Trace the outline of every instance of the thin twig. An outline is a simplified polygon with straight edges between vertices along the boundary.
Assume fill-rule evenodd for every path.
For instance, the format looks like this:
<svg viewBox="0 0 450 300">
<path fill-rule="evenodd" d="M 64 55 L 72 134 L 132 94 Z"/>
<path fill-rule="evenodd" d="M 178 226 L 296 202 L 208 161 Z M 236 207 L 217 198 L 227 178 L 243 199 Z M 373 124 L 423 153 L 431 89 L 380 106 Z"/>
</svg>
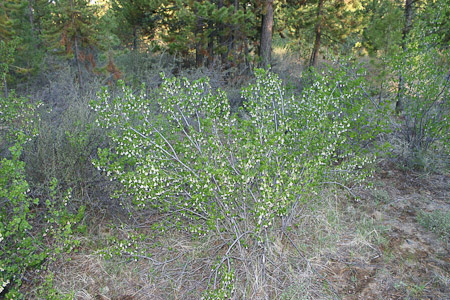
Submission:
<svg viewBox="0 0 450 300">
<path fill-rule="evenodd" d="M 222 265 L 228 258 L 229 260 L 229 253 L 236 243 L 238 243 L 243 236 L 252 232 L 253 231 L 248 231 L 239 235 L 228 248 L 227 251 L 221 260 L 220 264 L 217 266 L 214 279 L 214 289 L 216 286 L 218 273 L 220 265 Z"/>
<path fill-rule="evenodd" d="M 345 189 L 356 199 L 358 198 L 356 194 L 354 194 L 350 188 L 338 182 L 320 182 L 323 184 L 333 184 L 343 187 Z"/>
<path fill-rule="evenodd" d="M 169 260 L 163 261 L 165 262 L 160 262 L 148 256 L 136 254 L 128 253 L 123 253 L 126 255 L 139 258 L 150 260 L 152 262 L 156 265 L 164 265 L 171 262 L 176 260 L 182 256 L 182 254 L 181 254 L 174 258 Z"/>
</svg>

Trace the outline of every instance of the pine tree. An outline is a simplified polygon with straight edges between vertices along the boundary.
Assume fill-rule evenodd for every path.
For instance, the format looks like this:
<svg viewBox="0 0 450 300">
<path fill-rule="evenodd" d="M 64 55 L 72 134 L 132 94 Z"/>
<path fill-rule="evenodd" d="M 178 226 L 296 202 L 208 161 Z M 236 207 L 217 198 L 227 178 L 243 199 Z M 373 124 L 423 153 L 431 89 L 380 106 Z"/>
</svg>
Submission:
<svg viewBox="0 0 450 300">
<path fill-rule="evenodd" d="M 11 17 L 16 11 L 20 10 L 20 0 L 6 0 L 0 2 L 0 39 L 2 40 L 11 39 L 15 33 L 14 27 L 14 23 Z"/>
<path fill-rule="evenodd" d="M 271 59 L 272 39 L 273 30 L 274 22 L 274 9 L 273 4 L 274 6 L 273 0 L 266 0 L 264 4 L 264 8 L 262 16 L 262 20 L 260 46 L 260 54 L 263 68 L 269 64 Z"/>
<path fill-rule="evenodd" d="M 153 38 L 159 25 L 159 23 L 162 17 L 161 10 L 164 6 L 166 2 L 165 0 L 112 0 L 112 8 L 122 31 L 121 38 L 126 44 L 130 41 L 129 37 L 132 36 L 131 44 L 134 50 L 137 50 L 140 37 L 140 35 L 144 36 L 148 38 Z"/>
<path fill-rule="evenodd" d="M 30 6 L 33 4 L 32 0 L 6 0 L 0 4 L 0 39 L 8 43 L 15 40 L 14 64 L 10 66 L 10 78 L 15 81 L 28 79 L 32 71 L 36 69 L 42 57 L 42 52 L 38 50 L 39 38 L 35 31 L 34 9 Z"/>
<path fill-rule="evenodd" d="M 164 13 L 165 17 L 162 23 L 164 30 L 162 34 L 163 39 L 167 44 L 171 52 L 175 52 L 179 53 L 184 57 L 189 57 L 190 53 L 195 53 L 195 61 L 197 66 L 205 64 L 212 66 L 215 61 L 219 61 L 225 66 L 237 65 L 244 60 L 244 51 L 241 43 L 251 35 L 256 34 L 256 20 L 252 11 L 246 9 L 251 4 L 247 1 L 229 0 L 218 0 L 214 1 L 198 0 L 185 0 L 181 1 L 171 1 Z"/>
<path fill-rule="evenodd" d="M 365 10 L 366 24 L 362 37 L 362 44 L 369 54 L 369 55 L 390 56 L 396 52 L 400 43 L 402 34 L 402 11 L 397 0 L 384 1 L 378 0 L 373 0 L 366 4 Z"/>
<path fill-rule="evenodd" d="M 81 88 L 83 87 L 82 64 L 83 62 L 87 68 L 96 66 L 93 56 L 94 46 L 97 44 L 96 35 L 97 30 L 94 25 L 95 21 L 94 7 L 89 5 L 88 0 L 57 0 L 51 8 L 51 16 L 44 21 L 45 30 L 44 35 L 49 47 L 51 47 L 58 53 L 63 53 L 69 58 L 73 58 L 77 70 L 79 83 Z"/>
<path fill-rule="evenodd" d="M 303 0 L 299 1 L 285 0 L 283 4 L 284 10 L 281 15 L 280 30 L 287 30 L 291 37 L 298 40 L 301 48 L 310 49 L 308 56 L 308 64 L 311 66 L 316 65 L 318 57 L 321 47 L 327 47 L 339 50 L 345 48 L 346 41 L 352 34 L 359 34 L 364 25 L 362 16 L 363 6 L 363 0 Z"/>
</svg>

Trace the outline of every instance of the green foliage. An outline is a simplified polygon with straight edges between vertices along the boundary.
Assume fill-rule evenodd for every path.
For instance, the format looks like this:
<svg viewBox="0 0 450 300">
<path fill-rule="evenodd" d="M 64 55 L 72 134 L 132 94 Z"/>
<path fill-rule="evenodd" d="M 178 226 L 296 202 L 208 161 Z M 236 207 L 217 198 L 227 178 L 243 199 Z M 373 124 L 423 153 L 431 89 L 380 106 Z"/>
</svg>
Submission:
<svg viewBox="0 0 450 300">
<path fill-rule="evenodd" d="M 216 270 L 215 275 L 214 283 L 204 293 L 201 299 L 204 300 L 221 300 L 232 299 L 235 291 L 234 284 L 235 277 L 233 269 L 224 265 L 219 265 Z"/>
<path fill-rule="evenodd" d="M 44 278 L 44 282 L 37 288 L 36 296 L 40 299 L 55 300 L 70 300 L 74 299 L 74 295 L 72 294 L 62 295 L 54 286 L 54 273 L 50 273 Z"/>
<path fill-rule="evenodd" d="M 379 153 L 389 145 L 377 142 L 382 135 L 388 131 L 388 125 L 386 116 L 388 108 L 385 104 L 376 102 L 367 94 L 368 86 L 365 78 L 366 70 L 362 67 L 344 60 L 338 65 L 332 66 L 325 72 L 313 74 L 314 84 L 303 92 L 302 110 L 301 114 L 310 114 L 316 125 L 315 131 L 322 135 L 323 148 L 330 150 L 328 164 L 333 164 L 336 168 L 327 171 L 332 178 L 339 178 L 338 180 L 358 181 L 359 176 L 364 179 L 372 170 L 363 166 L 371 164 Z"/>
<path fill-rule="evenodd" d="M 206 61 L 209 65 L 220 56 L 222 64 L 227 64 L 231 62 L 236 65 L 244 60 L 246 54 L 243 48 L 247 47 L 247 39 L 254 40 L 258 38 L 257 24 L 259 24 L 257 16 L 257 10 L 260 14 L 260 3 L 251 1 L 239 3 L 239 2 L 227 0 L 223 1 L 200 1 L 184 0 L 182 1 L 168 1 L 170 9 L 165 9 L 162 11 L 164 18 L 162 21 L 163 26 L 167 26 L 168 30 L 164 30 L 161 36 L 172 53 L 176 52 L 181 53 L 186 57 L 191 52 L 195 50 L 196 62 L 199 66 Z"/>
<path fill-rule="evenodd" d="M 142 245 L 144 243 L 151 243 L 149 236 L 145 234 L 141 234 L 132 232 L 128 232 L 125 236 L 120 237 L 116 236 L 108 236 L 106 243 L 98 252 L 100 255 L 106 259 L 111 259 L 115 257 L 125 257 L 131 260 L 137 259 L 137 258 L 142 256 L 151 257 L 151 254 L 148 254 Z"/>
<path fill-rule="evenodd" d="M 450 7 L 447 0 L 437 0 L 433 1 L 428 1 L 427 5 L 424 5 L 423 10 L 420 14 L 419 17 L 418 23 L 416 27 L 421 39 L 428 40 L 433 39 L 435 40 L 428 44 L 443 49 L 450 47 Z"/>
<path fill-rule="evenodd" d="M 121 25 L 120 28 L 116 28 L 118 34 L 126 44 L 134 44 L 136 46 L 138 35 L 140 33 L 151 38 L 154 38 L 155 30 L 159 25 L 162 16 L 162 12 L 160 8 L 167 2 L 163 0 L 138 0 L 134 1 L 126 0 L 112 0 L 112 9 L 116 18 L 117 23 Z"/>
<path fill-rule="evenodd" d="M 256 233 L 274 226 L 276 220 L 290 214 L 292 208 L 300 201 L 306 201 L 319 183 L 331 179 L 362 180 L 368 173 L 361 172 L 366 164 L 372 161 L 369 151 L 360 145 L 373 141 L 380 131 L 366 107 L 371 103 L 361 100 L 356 92 L 361 84 L 360 79 L 350 81 L 340 78 L 328 80 L 329 76 L 317 75 L 319 80 L 300 99 L 287 95 L 281 81 L 275 74 L 261 70 L 256 70 L 256 82 L 241 91 L 244 98 L 244 119 L 232 114 L 225 93 L 219 90 L 213 93 L 206 79 L 190 82 L 184 79 L 165 78 L 157 98 L 160 114 L 155 115 L 152 105 L 154 100 L 147 98 L 144 91 L 134 95 L 130 89 L 122 84 L 123 96 L 114 99 L 105 88 L 92 106 L 99 113 L 98 124 L 109 129 L 114 146 L 110 148 L 99 149 L 99 158 L 93 163 L 110 178 L 121 183 L 123 193 L 132 195 L 134 204 L 140 207 L 150 206 L 169 213 L 173 224 L 199 234 L 211 230 L 237 234 L 235 226 L 244 226 L 238 231 Z M 337 165 L 332 173 L 325 170 L 333 164 Z"/>
<path fill-rule="evenodd" d="M 73 230 L 82 219 L 84 212 L 83 207 L 75 214 L 68 211 L 66 206 L 70 196 L 69 192 L 62 200 L 56 198 L 56 180 L 50 190 L 53 198 L 48 198 L 42 208 L 39 204 L 39 200 L 27 196 L 30 190 L 27 182 L 24 177 L 24 164 L 20 159 L 24 139 L 22 135 L 19 140 L 11 149 L 12 159 L 2 159 L 0 166 L 0 200 L 2 204 L 0 215 L 0 264 L 2 268 L 3 282 L 11 286 L 9 293 L 15 293 L 17 288 L 21 285 L 23 274 L 30 269 L 39 269 L 42 264 L 48 257 L 56 255 L 62 251 L 70 252 L 80 243 L 72 237 Z M 44 215 L 43 219 L 39 218 L 40 213 Z"/>
<path fill-rule="evenodd" d="M 372 1 L 367 7 L 368 23 L 363 32 L 363 41 L 362 45 L 367 49 L 370 55 L 394 55 L 399 49 L 402 36 L 403 20 L 403 12 L 400 6 L 394 1 Z"/>
<path fill-rule="evenodd" d="M 79 241 L 73 238 L 74 230 L 83 230 L 83 227 L 78 226 L 83 219 L 84 215 L 85 207 L 81 206 L 76 212 L 71 212 L 68 205 L 71 198 L 71 188 L 62 194 L 59 190 L 58 181 L 54 178 L 50 183 L 49 190 L 49 197 L 45 200 L 43 221 L 47 224 L 45 229 L 43 231 L 43 238 L 52 240 L 53 244 L 46 255 L 55 255 L 61 252 L 71 253 L 79 244 Z"/>
<path fill-rule="evenodd" d="M 2 142 L 13 142 L 21 135 L 25 134 L 29 138 L 28 139 L 37 134 L 36 122 L 37 120 L 37 111 L 41 103 L 34 104 L 24 97 L 17 97 L 13 91 L 6 97 L 0 97 L 0 147 L 4 146 Z"/>
<path fill-rule="evenodd" d="M 336 51 L 348 51 L 348 46 L 352 47 L 355 44 L 351 42 L 355 35 L 359 35 L 364 23 L 363 5 L 364 1 L 359 0 L 341 1 L 332 0 L 330 1 L 324 1 L 322 11 L 321 35 L 322 33 L 321 43 L 323 46 Z M 306 57 L 310 56 L 313 42 L 315 38 L 314 31 L 317 21 L 318 0 L 308 0 L 304 1 L 287 1 L 278 7 L 277 29 L 287 31 L 293 39 L 293 48 L 302 53 L 302 57 Z"/>
<path fill-rule="evenodd" d="M 450 103 L 447 98 L 450 92 L 450 70 L 448 62 L 449 58 L 448 52 L 443 52 L 434 48 L 429 49 L 424 47 L 422 43 L 427 41 L 427 39 L 421 39 L 420 41 L 413 36 L 408 46 L 407 50 L 394 57 L 391 63 L 391 70 L 402 75 L 405 84 L 402 98 L 403 104 L 403 124 L 402 133 L 408 143 L 410 152 L 409 158 L 413 160 L 417 159 L 431 148 L 437 148 L 439 152 L 443 152 L 450 153 L 450 124 L 449 120 L 450 114 Z"/>
<path fill-rule="evenodd" d="M 10 64 L 10 75 L 9 81 L 12 85 L 25 78 L 29 79 L 29 74 L 37 68 L 42 58 L 43 52 L 38 46 L 39 43 L 35 25 L 34 14 L 36 7 L 32 7 L 35 1 L 21 0 L 4 0 L 0 6 L 0 40 L 13 46 L 12 58 L 14 59 L 14 65 Z M 0 53 L 0 63 L 5 61 Z"/>
<path fill-rule="evenodd" d="M 39 247 L 34 242 L 33 236 L 27 234 L 32 227 L 31 221 L 34 216 L 30 209 L 39 201 L 26 196 L 29 191 L 28 184 L 24 177 L 24 163 L 20 161 L 20 156 L 22 152 L 22 145 L 25 141 L 25 137 L 22 133 L 15 145 L 9 148 L 13 159 L 3 158 L 0 164 L 0 199 L 1 203 L 0 216 L 0 265 L 2 269 L 2 282 L 13 285 L 20 285 L 21 281 L 21 276 L 27 267 L 36 267 L 40 265 L 45 258 L 45 254 L 39 251 Z"/>
<path fill-rule="evenodd" d="M 15 142 L 19 137 L 19 135 L 25 135 L 29 137 L 35 136 L 37 133 L 36 129 L 37 113 L 38 108 L 41 106 L 41 103 L 31 103 L 26 97 L 17 97 L 14 91 L 8 91 L 6 85 L 6 77 L 12 64 L 14 61 L 14 52 L 17 46 L 17 40 L 7 43 L 0 41 L 0 87 L 5 88 L 5 95 L 0 97 L 0 150 L 4 147 L 3 142 Z"/>
<path fill-rule="evenodd" d="M 25 164 L 21 159 L 24 144 L 31 139 L 30 135 L 25 134 L 23 130 L 28 128 L 33 124 L 32 119 L 28 114 L 23 114 L 24 105 L 33 112 L 35 107 L 22 98 L 18 99 L 10 97 L 11 105 L 2 98 L 2 104 L 5 109 L 0 120 L 9 130 L 0 133 L 2 138 L 12 134 L 16 142 L 9 148 L 10 158 L 3 158 L 0 163 L 0 266 L 2 270 L 2 274 L 0 286 L 4 287 L 8 286 L 7 299 L 21 297 L 18 289 L 22 282 L 22 277 L 29 269 L 39 269 L 44 261 L 49 257 L 63 251 L 69 252 L 78 245 L 71 235 L 77 223 L 82 220 L 84 212 L 83 207 L 76 213 L 71 212 L 66 208 L 70 193 L 63 197 L 57 193 L 57 181 L 53 181 L 49 189 L 50 193 L 48 199 L 43 203 L 29 195 L 30 191 L 29 185 L 25 178 Z"/>
<path fill-rule="evenodd" d="M 7 43 L 3 40 L 0 40 L 0 88 L 3 88 L 6 81 L 6 77 L 9 71 L 11 65 L 14 61 L 14 57 L 13 55 L 17 45 L 16 46 L 17 41 Z"/>
<path fill-rule="evenodd" d="M 51 46 L 58 50 L 62 50 L 68 55 L 73 55 L 76 50 L 75 47 L 82 47 L 86 49 L 96 44 L 95 37 L 95 27 L 93 26 L 94 12 L 94 7 L 89 5 L 87 0 L 57 0 L 54 4 L 50 6 L 51 13 L 44 22 L 45 33 L 44 36 L 50 47 Z M 78 42 L 78 46 L 74 44 Z"/>
<path fill-rule="evenodd" d="M 450 212 L 448 211 L 446 212 L 437 210 L 429 213 L 421 211 L 418 213 L 417 218 L 418 221 L 422 226 L 438 235 L 444 239 L 450 242 Z"/>
</svg>

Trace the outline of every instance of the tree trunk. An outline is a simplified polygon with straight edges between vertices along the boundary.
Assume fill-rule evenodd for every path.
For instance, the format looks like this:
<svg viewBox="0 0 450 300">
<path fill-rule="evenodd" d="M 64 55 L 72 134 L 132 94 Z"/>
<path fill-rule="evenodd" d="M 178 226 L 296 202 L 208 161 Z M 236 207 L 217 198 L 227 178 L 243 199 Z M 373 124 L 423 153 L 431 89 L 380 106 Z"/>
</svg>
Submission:
<svg viewBox="0 0 450 300">
<path fill-rule="evenodd" d="M 75 37 L 74 44 L 75 51 L 74 55 L 75 57 L 75 61 L 77 66 L 79 81 L 80 89 L 84 88 L 83 87 L 82 72 L 80 63 L 79 58 L 79 54 L 78 37 Z"/>
<path fill-rule="evenodd" d="M 4 97 L 7 98 L 8 98 L 8 90 L 6 78 L 6 74 L 3 79 L 4 91 Z"/>
<path fill-rule="evenodd" d="M 207 61 L 207 65 L 210 69 L 213 65 L 214 61 L 214 40 L 216 33 L 214 27 L 214 25 L 211 20 L 209 23 L 208 21 L 208 28 L 210 28 L 211 32 L 209 36 L 208 37 L 208 43 L 207 47 L 208 53 Z"/>
<path fill-rule="evenodd" d="M 272 37 L 273 29 L 274 17 L 273 0 L 265 0 L 264 14 L 262 18 L 261 38 L 260 43 L 260 54 L 262 67 L 266 68 L 270 64 L 271 58 Z"/>
<path fill-rule="evenodd" d="M 75 33 L 74 40 L 73 39 L 74 45 L 74 55 L 75 63 L 77 67 L 78 73 L 78 77 L 80 88 L 81 90 L 83 86 L 82 77 L 81 67 L 79 59 L 80 55 L 79 47 L 78 42 L 79 36 L 78 38 L 78 33 Z M 75 17 L 73 4 L 73 0 L 70 0 L 70 2 L 72 25 L 76 24 L 75 23 Z"/>
<path fill-rule="evenodd" d="M 323 6 L 324 0 L 319 0 L 318 3 L 317 15 L 317 19 L 315 29 L 315 40 L 314 44 L 309 63 L 309 67 L 315 67 L 317 64 L 317 57 L 319 52 L 321 41 L 321 28 L 323 20 Z"/>
<path fill-rule="evenodd" d="M 195 48 L 195 53 L 196 67 L 200 67 L 204 64 L 203 63 L 204 56 L 202 52 L 203 51 L 203 47 L 202 42 L 200 37 L 200 41 L 196 41 Z M 194 33 L 196 40 L 200 34 L 201 36 L 203 32 L 203 23 L 201 19 L 202 18 L 197 17 L 196 27 Z"/>
<path fill-rule="evenodd" d="M 402 37 L 401 46 L 404 53 L 407 51 L 407 39 L 412 25 L 413 5 L 416 0 L 405 0 L 404 16 L 405 20 L 404 27 L 402 33 Z M 397 98 L 396 106 L 395 110 L 398 115 L 403 111 L 404 107 L 404 84 L 405 86 L 403 75 L 400 69 L 399 75 L 399 79 Z"/>
<path fill-rule="evenodd" d="M 133 30 L 133 50 L 136 51 L 137 49 L 137 45 L 138 47 L 137 42 L 138 39 L 137 34 L 137 27 L 134 27 Z"/>
<path fill-rule="evenodd" d="M 221 51 L 220 55 L 220 59 L 223 67 L 225 65 L 227 57 L 227 52 L 223 51 L 223 50 L 227 45 L 227 41 L 229 37 L 224 35 L 224 30 L 226 25 L 223 22 L 219 21 L 217 25 L 218 39 L 218 47 Z M 217 4 L 217 8 L 220 10 L 224 5 L 223 0 L 218 0 Z"/>
<path fill-rule="evenodd" d="M 231 35 L 228 41 L 226 57 L 229 58 L 227 57 L 231 54 L 230 53 L 234 56 L 237 56 L 237 53 L 233 53 L 235 52 L 235 45 L 237 34 L 237 30 L 238 29 L 234 28 L 231 33 Z M 234 13 L 236 13 L 238 11 L 239 7 L 239 0 L 234 0 Z M 230 65 L 229 59 L 228 61 L 227 59 L 227 64 Z"/>
<path fill-rule="evenodd" d="M 34 18 L 34 14 L 33 9 L 32 0 L 28 0 L 29 19 L 29 20 L 31 28 L 31 34 L 34 39 L 36 35 L 35 35 Z"/>
</svg>

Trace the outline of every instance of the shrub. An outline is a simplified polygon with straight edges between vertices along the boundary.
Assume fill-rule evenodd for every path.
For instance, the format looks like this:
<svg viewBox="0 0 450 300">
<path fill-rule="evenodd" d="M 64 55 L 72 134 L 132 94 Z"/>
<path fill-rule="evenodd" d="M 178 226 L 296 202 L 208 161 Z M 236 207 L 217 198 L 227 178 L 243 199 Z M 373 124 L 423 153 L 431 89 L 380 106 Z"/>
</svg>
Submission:
<svg viewBox="0 0 450 300">
<path fill-rule="evenodd" d="M 98 125 L 108 128 L 114 147 L 99 149 L 94 165 L 109 177 L 121 183 L 122 188 L 119 192 L 132 196 L 134 204 L 138 207 L 151 207 L 167 214 L 169 223 L 197 234 L 216 232 L 226 240 L 229 248 L 221 262 L 229 262 L 229 257 L 235 248 L 244 249 L 251 246 L 261 256 L 270 242 L 268 238 L 271 231 L 281 229 L 280 225 L 287 226 L 290 215 L 324 182 L 345 180 L 358 182 L 368 175 L 363 166 L 372 161 L 372 156 L 367 147 L 381 131 L 368 109 L 371 103 L 362 97 L 361 80 L 349 78 L 345 72 L 331 73 L 337 78 L 316 74 L 316 83 L 299 98 L 288 94 L 280 79 L 273 73 L 256 69 L 256 82 L 241 91 L 245 101 L 240 116 L 231 113 L 228 100 L 223 90 L 212 91 L 207 79 L 190 82 L 185 79 L 164 78 L 156 100 L 148 98 L 143 91 L 136 94 L 121 82 L 123 96 L 113 98 L 105 88 L 91 105 L 99 114 Z"/>
<path fill-rule="evenodd" d="M 404 119 L 403 134 L 409 144 L 412 155 L 420 155 L 421 152 L 426 152 L 433 146 L 440 146 L 445 152 L 450 153 L 450 124 L 449 120 L 450 114 L 450 102 L 448 98 L 450 91 L 450 74 L 448 69 L 444 63 L 436 64 L 436 58 L 444 59 L 438 51 L 430 49 L 425 52 L 411 50 L 407 52 L 402 60 L 403 64 L 396 67 L 401 70 L 405 83 L 403 102 L 404 109 L 403 112 Z"/>
<path fill-rule="evenodd" d="M 442 34 L 440 26 L 445 23 L 447 7 L 439 1 L 421 11 L 418 18 L 404 42 L 404 49 L 396 55 L 390 59 L 391 73 L 399 75 L 398 106 L 401 113 L 402 122 L 401 132 L 408 144 L 407 163 L 415 167 L 423 168 L 427 153 L 431 150 L 442 153 L 450 154 L 450 70 L 448 44 L 445 48 L 445 34 Z"/>
<path fill-rule="evenodd" d="M 96 155 L 98 146 L 105 144 L 105 134 L 94 124 L 95 116 L 84 101 L 73 102 L 62 112 L 52 111 L 43 115 L 38 127 L 38 135 L 32 142 L 27 144 L 24 149 L 27 176 L 37 196 L 43 198 L 47 197 L 49 187 L 54 177 L 63 189 L 71 189 L 73 196 L 70 207 L 75 208 L 81 205 L 86 205 L 91 208 L 97 207 L 103 203 L 101 199 L 105 198 L 104 180 L 92 165 L 91 158 Z"/>
<path fill-rule="evenodd" d="M 22 151 L 23 135 L 11 149 L 12 159 L 3 159 L 0 163 L 0 199 L 1 203 L 0 216 L 0 265 L 2 269 L 2 276 L 0 285 L 4 286 L 9 285 L 8 297 L 18 297 L 17 288 L 22 284 L 22 276 L 28 271 L 39 268 L 46 259 L 63 251 L 70 252 L 78 245 L 78 241 L 73 239 L 72 234 L 78 223 L 82 220 L 84 212 L 83 206 L 77 213 L 68 212 L 67 205 L 70 198 L 70 191 L 63 197 L 57 194 L 57 180 L 53 181 L 50 193 L 55 197 L 47 199 L 44 203 L 40 203 L 39 199 L 34 199 L 27 195 L 30 191 L 24 175 L 24 162 L 20 161 Z"/>
<path fill-rule="evenodd" d="M 0 150 L 4 147 L 13 144 L 18 140 L 20 135 L 28 140 L 37 134 L 36 122 L 38 121 L 37 112 L 42 103 L 31 103 L 28 98 L 16 96 L 14 91 L 11 91 L 8 97 L 0 97 Z"/>
<path fill-rule="evenodd" d="M 39 247 L 35 244 L 33 236 L 27 234 L 32 227 L 31 219 L 34 217 L 31 208 L 38 203 L 38 200 L 31 199 L 26 195 L 29 191 L 28 184 L 24 178 L 24 163 L 19 159 L 22 152 L 22 145 L 25 139 L 24 135 L 19 135 L 19 139 L 15 145 L 9 148 L 13 158 L 9 159 L 3 158 L 0 164 L 0 199 L 1 203 L 0 214 L 0 265 L 2 269 L 2 278 L 0 278 L 3 288 L 7 285 L 20 285 L 22 279 L 21 277 L 27 267 L 35 267 L 42 263 L 46 255 L 39 251 Z"/>
<path fill-rule="evenodd" d="M 1 138 L 15 139 L 15 143 L 9 148 L 9 158 L 3 158 L 0 162 L 0 263 L 1 273 L 0 282 L 1 290 L 7 299 L 17 299 L 23 296 L 17 291 L 22 282 L 24 274 L 28 271 L 39 268 L 47 258 L 61 251 L 71 251 L 76 244 L 70 236 L 75 225 L 82 220 L 83 208 L 77 213 L 68 212 L 67 207 L 68 196 L 62 198 L 57 192 L 58 183 L 54 180 L 49 192 L 51 196 L 46 201 L 42 202 L 30 196 L 30 190 L 29 185 L 25 178 L 25 164 L 21 159 L 24 144 L 33 137 L 29 134 L 25 134 L 25 130 L 31 133 L 35 132 L 34 126 L 35 122 L 32 113 L 37 108 L 22 98 L 14 98 L 10 95 L 7 99 L 0 97 L 0 107 L 5 108 L 0 120 L 5 129 L 0 134 Z M 30 111 L 23 111 L 24 108 L 30 108 Z M 5 287 L 9 291 L 4 291 Z"/>
</svg>

